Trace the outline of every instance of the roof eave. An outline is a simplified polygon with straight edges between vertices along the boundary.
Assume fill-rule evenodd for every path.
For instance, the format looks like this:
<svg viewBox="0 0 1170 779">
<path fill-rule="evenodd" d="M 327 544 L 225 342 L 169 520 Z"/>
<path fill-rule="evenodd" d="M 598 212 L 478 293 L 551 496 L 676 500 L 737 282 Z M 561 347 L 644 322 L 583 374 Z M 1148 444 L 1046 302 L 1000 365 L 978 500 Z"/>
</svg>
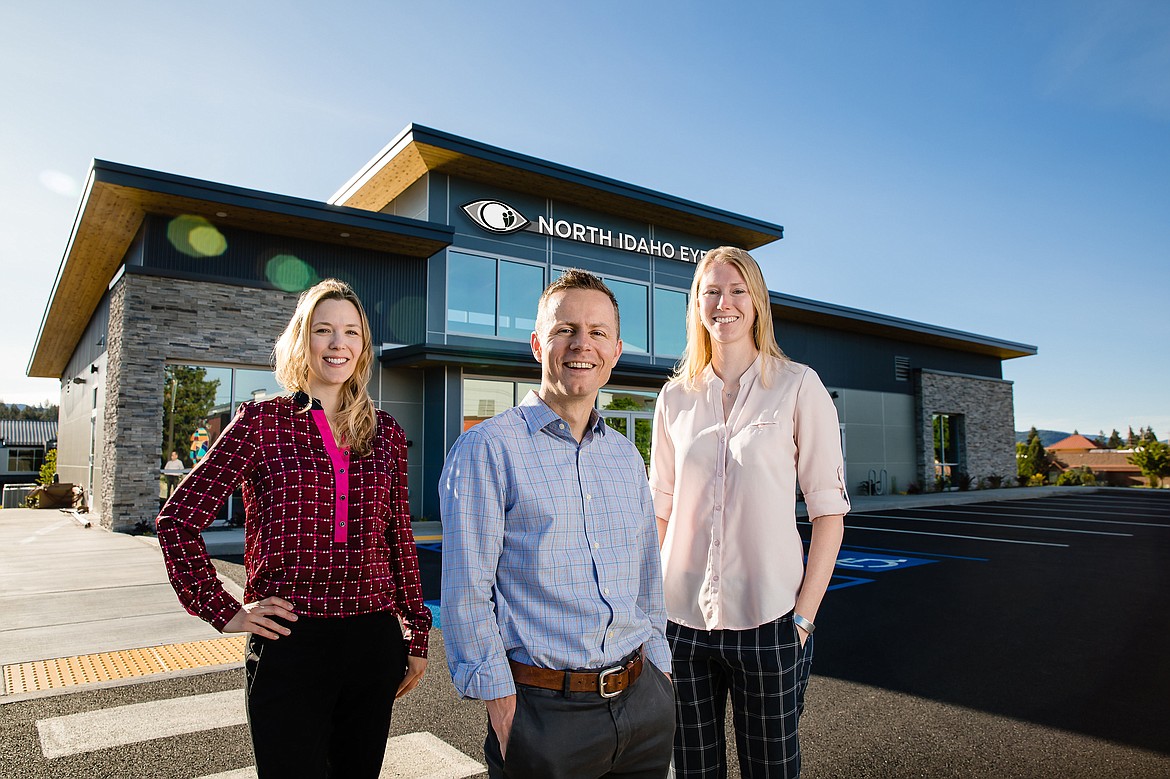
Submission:
<svg viewBox="0 0 1170 779">
<path fill-rule="evenodd" d="M 606 213 L 643 220 L 656 225 L 753 249 L 784 237 L 782 226 L 698 203 L 620 181 L 421 126 L 413 123 L 400 133 L 327 201 L 378 211 L 427 173 L 437 172 L 517 190 Z"/>
<path fill-rule="evenodd" d="M 87 177 L 87 182 L 25 373 L 33 377 L 60 377 L 75 346 L 148 213 L 166 215 L 197 214 L 218 225 L 427 258 L 451 243 L 454 231 L 446 226 L 168 174 L 94 159 Z"/>
</svg>

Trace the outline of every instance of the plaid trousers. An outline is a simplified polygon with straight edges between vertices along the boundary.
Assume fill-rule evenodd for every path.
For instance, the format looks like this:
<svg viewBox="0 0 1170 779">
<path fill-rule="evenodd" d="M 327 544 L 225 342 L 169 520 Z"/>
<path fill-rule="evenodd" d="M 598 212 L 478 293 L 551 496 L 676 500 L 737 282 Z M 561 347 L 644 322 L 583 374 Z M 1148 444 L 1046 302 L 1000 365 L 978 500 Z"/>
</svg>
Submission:
<svg viewBox="0 0 1170 779">
<path fill-rule="evenodd" d="M 737 751 L 743 779 L 798 778 L 801 766 L 798 727 L 813 658 L 813 636 L 809 636 L 802 648 L 790 613 L 774 621 L 750 630 L 697 630 L 669 621 L 666 633 L 671 646 L 677 716 L 673 760 L 674 776 L 722 779 L 726 776 L 725 716 L 727 696 L 730 691 Z"/>
</svg>

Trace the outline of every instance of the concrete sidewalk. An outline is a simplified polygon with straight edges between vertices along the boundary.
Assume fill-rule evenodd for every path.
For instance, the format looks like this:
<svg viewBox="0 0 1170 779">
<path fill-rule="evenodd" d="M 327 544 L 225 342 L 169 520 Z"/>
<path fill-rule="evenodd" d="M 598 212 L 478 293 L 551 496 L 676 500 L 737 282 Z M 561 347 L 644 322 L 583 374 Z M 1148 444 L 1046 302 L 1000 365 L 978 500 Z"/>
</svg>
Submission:
<svg viewBox="0 0 1170 779">
<path fill-rule="evenodd" d="M 55 510 L 3 509 L 0 518 L 0 665 L 166 644 L 220 638 L 220 633 L 182 609 L 168 580 L 160 552 L 153 539 L 108 532 L 98 527 L 84 528 L 68 514 Z M 229 591 L 242 598 L 239 586 L 228 582 Z"/>
</svg>

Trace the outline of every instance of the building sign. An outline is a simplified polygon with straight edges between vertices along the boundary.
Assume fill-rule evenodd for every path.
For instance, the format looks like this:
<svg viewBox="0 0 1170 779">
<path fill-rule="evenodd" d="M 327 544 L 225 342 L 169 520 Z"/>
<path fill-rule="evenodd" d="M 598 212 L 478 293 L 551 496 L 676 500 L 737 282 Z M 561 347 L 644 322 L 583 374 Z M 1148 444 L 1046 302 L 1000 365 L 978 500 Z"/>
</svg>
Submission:
<svg viewBox="0 0 1170 779">
<path fill-rule="evenodd" d="M 478 200 L 463 205 L 462 209 L 477 225 L 488 232 L 503 235 L 524 231 L 611 248 L 694 263 L 702 259 L 706 250 L 651 239 L 588 224 L 539 216 L 533 222 L 512 206 L 497 200 Z"/>
</svg>

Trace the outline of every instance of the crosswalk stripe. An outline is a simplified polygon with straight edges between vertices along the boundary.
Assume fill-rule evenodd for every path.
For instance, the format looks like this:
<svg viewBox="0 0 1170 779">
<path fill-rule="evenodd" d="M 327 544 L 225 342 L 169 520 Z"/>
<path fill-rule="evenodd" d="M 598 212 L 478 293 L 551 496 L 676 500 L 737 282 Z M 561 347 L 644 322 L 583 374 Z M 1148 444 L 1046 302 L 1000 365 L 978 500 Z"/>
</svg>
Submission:
<svg viewBox="0 0 1170 779">
<path fill-rule="evenodd" d="M 42 752 L 49 759 L 208 730 L 246 724 L 244 695 L 240 689 L 223 692 L 188 696 L 120 706 L 35 721 Z M 390 738 L 380 776 L 386 779 L 461 779 L 486 771 L 485 767 L 429 732 L 416 732 Z M 202 779 L 256 779 L 255 767 L 249 767 L 207 776 Z"/>
<path fill-rule="evenodd" d="M 378 779 L 461 779 L 485 772 L 487 768 L 429 732 L 416 732 L 390 738 L 387 743 L 386 756 Z M 205 776 L 199 779 L 257 779 L 255 767 L 241 769 Z"/>
<path fill-rule="evenodd" d="M 177 735 L 244 724 L 246 720 L 243 690 L 232 690 L 223 692 L 176 698 L 114 707 L 36 721 L 43 754 L 50 759 Z"/>
</svg>

